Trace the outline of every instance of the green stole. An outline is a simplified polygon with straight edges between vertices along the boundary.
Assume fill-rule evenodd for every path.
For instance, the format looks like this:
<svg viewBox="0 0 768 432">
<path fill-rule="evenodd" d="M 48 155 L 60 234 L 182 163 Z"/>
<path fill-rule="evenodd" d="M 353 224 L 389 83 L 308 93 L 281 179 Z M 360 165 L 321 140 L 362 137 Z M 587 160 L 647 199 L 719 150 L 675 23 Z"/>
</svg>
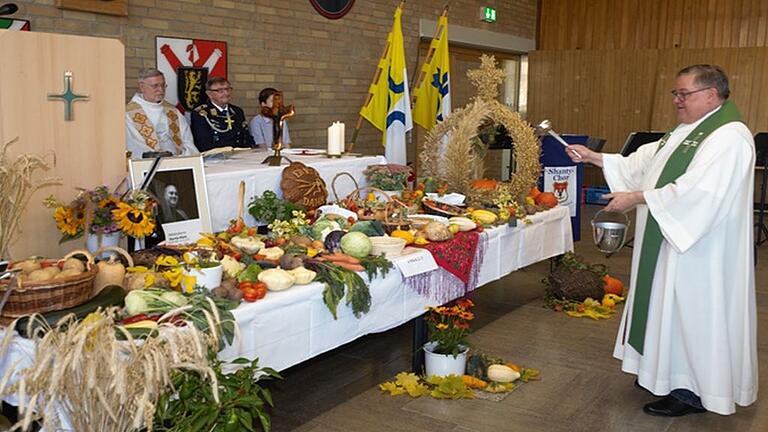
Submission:
<svg viewBox="0 0 768 432">
<path fill-rule="evenodd" d="M 659 225 L 649 211 L 646 223 L 639 262 L 628 343 L 641 354 L 643 354 L 652 283 L 663 238 Z M 720 109 L 701 122 L 672 153 L 662 171 L 656 184 L 657 189 L 674 182 L 679 177 L 685 173 L 701 142 L 715 130 L 728 123 L 742 121 L 740 113 L 732 102 L 727 101 L 721 105 Z M 672 132 L 668 132 L 660 141 L 657 153 L 665 144 Z"/>
</svg>

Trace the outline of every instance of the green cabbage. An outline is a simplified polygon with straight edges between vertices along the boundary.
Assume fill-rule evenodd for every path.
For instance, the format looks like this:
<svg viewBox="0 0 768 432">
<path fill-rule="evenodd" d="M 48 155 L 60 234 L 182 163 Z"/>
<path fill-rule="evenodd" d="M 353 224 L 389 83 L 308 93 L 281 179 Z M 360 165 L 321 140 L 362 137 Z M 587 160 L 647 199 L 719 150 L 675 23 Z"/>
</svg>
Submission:
<svg viewBox="0 0 768 432">
<path fill-rule="evenodd" d="M 350 232 L 341 237 L 341 249 L 346 254 L 358 258 L 363 258 L 369 255 L 372 249 L 372 244 L 368 236 L 361 232 Z"/>
</svg>

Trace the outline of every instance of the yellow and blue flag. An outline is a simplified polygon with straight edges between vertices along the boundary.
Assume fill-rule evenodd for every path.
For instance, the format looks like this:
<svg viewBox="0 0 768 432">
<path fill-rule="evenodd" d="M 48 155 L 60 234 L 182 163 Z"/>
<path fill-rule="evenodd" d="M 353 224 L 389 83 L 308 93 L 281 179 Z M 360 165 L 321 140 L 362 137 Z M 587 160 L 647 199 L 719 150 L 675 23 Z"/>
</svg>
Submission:
<svg viewBox="0 0 768 432">
<path fill-rule="evenodd" d="M 413 109 L 413 121 L 429 131 L 435 124 L 444 120 L 451 113 L 450 90 L 450 61 L 448 47 L 448 21 L 446 15 L 441 15 L 438 21 L 438 36 L 430 42 L 430 48 L 433 54 L 429 63 L 425 63 L 422 68 L 425 77 L 414 92 L 415 102 Z"/>
<path fill-rule="evenodd" d="M 404 49 L 404 41 L 401 26 L 402 7 L 398 7 L 395 12 L 392 29 L 388 36 L 388 49 L 378 65 L 377 80 L 369 87 L 369 92 L 372 96 L 367 104 L 361 109 L 360 114 L 383 133 L 383 144 L 385 148 L 385 156 L 388 162 L 398 164 L 406 164 L 406 133 L 413 128 L 410 105 L 410 99 Z"/>
</svg>

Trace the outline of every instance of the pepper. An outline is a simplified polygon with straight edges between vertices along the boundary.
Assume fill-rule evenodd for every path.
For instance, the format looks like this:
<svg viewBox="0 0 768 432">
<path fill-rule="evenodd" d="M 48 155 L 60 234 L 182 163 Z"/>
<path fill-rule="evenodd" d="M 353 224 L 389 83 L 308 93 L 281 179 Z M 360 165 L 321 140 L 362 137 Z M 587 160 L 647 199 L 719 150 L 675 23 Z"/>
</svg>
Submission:
<svg viewBox="0 0 768 432">
<path fill-rule="evenodd" d="M 150 319 L 151 318 L 147 315 L 142 313 L 140 314 L 135 315 L 125 318 L 121 321 L 123 325 L 125 325 L 135 323 L 141 321 Z"/>
</svg>

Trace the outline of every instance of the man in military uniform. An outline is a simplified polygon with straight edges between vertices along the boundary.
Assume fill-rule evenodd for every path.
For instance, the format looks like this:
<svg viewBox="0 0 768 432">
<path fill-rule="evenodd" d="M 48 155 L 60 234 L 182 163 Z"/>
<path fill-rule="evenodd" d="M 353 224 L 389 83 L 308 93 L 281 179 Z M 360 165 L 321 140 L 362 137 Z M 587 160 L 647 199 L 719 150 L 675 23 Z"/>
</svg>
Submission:
<svg viewBox="0 0 768 432">
<path fill-rule="evenodd" d="M 206 84 L 206 93 L 210 101 L 202 104 L 191 112 L 191 127 L 195 145 L 201 152 L 216 148 L 229 146 L 233 147 L 250 148 L 255 144 L 250 134 L 244 112 L 241 108 L 229 103 L 232 97 L 232 88 L 229 82 L 223 77 L 211 77 Z"/>
</svg>

